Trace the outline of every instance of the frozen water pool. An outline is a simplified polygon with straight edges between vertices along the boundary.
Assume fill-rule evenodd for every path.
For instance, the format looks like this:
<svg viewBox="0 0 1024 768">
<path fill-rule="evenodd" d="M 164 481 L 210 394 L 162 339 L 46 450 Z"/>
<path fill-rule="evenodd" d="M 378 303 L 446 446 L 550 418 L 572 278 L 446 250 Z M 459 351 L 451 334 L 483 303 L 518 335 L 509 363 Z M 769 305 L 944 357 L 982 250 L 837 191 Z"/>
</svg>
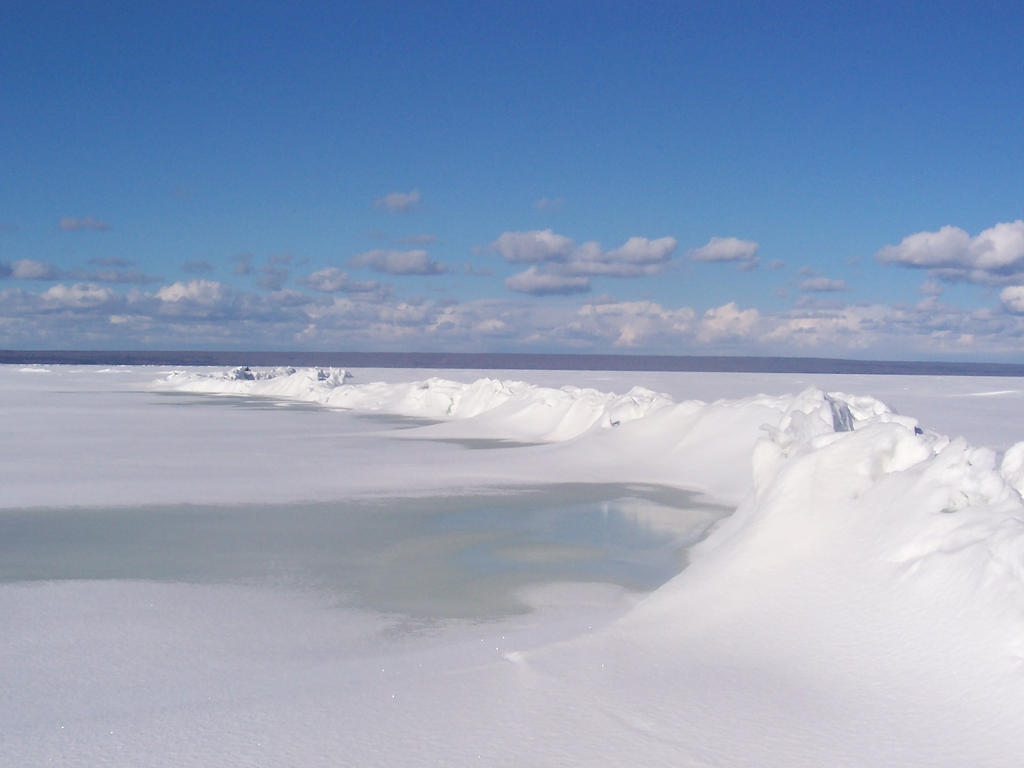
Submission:
<svg viewBox="0 0 1024 768">
<path fill-rule="evenodd" d="M 165 506 L 13 510 L 0 512 L 0 581 L 107 579 L 279 585 L 325 591 L 359 607 L 420 618 L 490 618 L 526 610 L 518 595 L 527 586 L 559 581 L 615 583 L 631 590 L 652 590 L 680 570 L 684 551 L 726 510 L 678 489 L 648 485 L 571 483 L 497 489 L 490 493 L 424 497 L 394 497 L 280 505 Z M 672 526 L 653 527 L 649 520 L 672 519 Z"/>
</svg>

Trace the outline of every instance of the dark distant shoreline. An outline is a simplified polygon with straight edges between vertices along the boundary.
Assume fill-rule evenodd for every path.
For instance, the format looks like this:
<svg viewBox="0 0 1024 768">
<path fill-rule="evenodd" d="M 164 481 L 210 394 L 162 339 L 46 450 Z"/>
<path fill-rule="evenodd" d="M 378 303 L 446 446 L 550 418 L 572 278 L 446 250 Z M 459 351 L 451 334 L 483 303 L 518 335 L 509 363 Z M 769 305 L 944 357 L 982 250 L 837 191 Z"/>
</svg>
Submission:
<svg viewBox="0 0 1024 768">
<path fill-rule="evenodd" d="M 782 373 L 993 376 L 1024 377 L 1024 364 L 909 361 L 877 361 L 800 357 L 623 355 L 502 353 L 451 353 L 208 351 L 148 351 L 0 350 L 0 364 L 151 365 L 227 366 L 234 365 L 278 366 L 283 365 L 365 368 L 415 368 L 456 369 L 658 371 Z"/>
</svg>

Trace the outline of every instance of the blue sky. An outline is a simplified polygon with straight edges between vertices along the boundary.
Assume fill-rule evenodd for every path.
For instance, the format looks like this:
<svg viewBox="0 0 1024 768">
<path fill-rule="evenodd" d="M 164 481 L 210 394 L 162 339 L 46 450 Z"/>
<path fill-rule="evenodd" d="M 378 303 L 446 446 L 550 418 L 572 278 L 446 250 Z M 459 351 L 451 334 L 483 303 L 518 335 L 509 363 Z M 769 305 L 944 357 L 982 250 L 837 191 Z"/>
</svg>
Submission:
<svg viewBox="0 0 1024 768">
<path fill-rule="evenodd" d="M 0 348 L 210 348 L 632 352 L 1024 360 L 1024 84 L 1018 43 L 1024 12 L 1019 3 L 364 3 L 63 3 L 9 1 L 0 6 L 0 169 Z"/>
</svg>

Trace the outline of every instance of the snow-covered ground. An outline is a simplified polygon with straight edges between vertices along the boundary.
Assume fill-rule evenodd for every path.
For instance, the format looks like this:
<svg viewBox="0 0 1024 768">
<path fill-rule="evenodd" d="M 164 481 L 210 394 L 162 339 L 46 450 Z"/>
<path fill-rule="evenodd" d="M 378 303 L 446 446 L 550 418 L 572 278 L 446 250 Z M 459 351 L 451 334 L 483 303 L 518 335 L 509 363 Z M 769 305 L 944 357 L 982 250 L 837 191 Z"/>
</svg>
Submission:
<svg viewBox="0 0 1024 768">
<path fill-rule="evenodd" d="M 1017 421 L 1024 385 L 1019 379 L 683 373 L 371 370 L 253 370 L 0 366 L 0 690 L 0 765 L 238 765 L 1018 765 L 1024 742 L 1019 720 L 1024 703 L 1024 448 Z M 552 503 L 597 502 L 604 516 L 576 518 L 596 527 L 605 518 L 686 547 L 687 568 L 651 592 L 582 569 L 602 547 L 576 530 L 542 543 L 529 525 L 493 545 L 494 525 L 537 511 L 508 502 L 485 530 L 386 538 L 368 508 L 387 518 L 459 499 L 465 516 L 489 497 L 528 498 L 532 492 Z M 494 557 L 517 558 L 516 577 L 481 578 L 472 611 L 414 615 L 394 596 L 476 588 L 434 564 Z M 338 585 L 376 567 L 354 601 Z M 259 535 L 228 546 L 246 520 Z M 260 552 L 272 554 L 270 566 L 249 567 Z"/>
</svg>

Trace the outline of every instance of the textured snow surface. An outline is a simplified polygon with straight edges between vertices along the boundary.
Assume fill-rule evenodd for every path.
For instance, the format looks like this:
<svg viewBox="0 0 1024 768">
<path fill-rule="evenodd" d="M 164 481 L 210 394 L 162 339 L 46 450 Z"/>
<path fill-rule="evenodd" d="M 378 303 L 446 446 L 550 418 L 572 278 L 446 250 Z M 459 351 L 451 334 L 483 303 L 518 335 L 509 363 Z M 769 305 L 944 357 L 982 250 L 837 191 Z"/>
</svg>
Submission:
<svg viewBox="0 0 1024 768">
<path fill-rule="evenodd" d="M 562 440 L 577 436 L 594 426 L 610 427 L 645 416 L 671 403 L 671 398 L 637 386 L 622 396 L 591 389 L 567 386 L 559 388 L 541 387 L 524 382 L 481 378 L 468 384 L 436 377 L 408 383 L 375 382 L 362 384 L 345 384 L 349 372 L 337 369 L 293 369 L 252 370 L 245 368 L 223 373 L 173 372 L 160 384 L 176 391 L 273 397 L 316 403 L 333 408 L 442 420 L 477 419 L 473 433 L 546 440 Z"/>
<path fill-rule="evenodd" d="M 574 386 L 551 386 L 557 371 L 488 379 L 467 371 L 420 378 L 413 372 L 285 370 L 254 372 L 130 370 L 124 378 L 53 366 L 48 376 L 3 369 L 3 507 L 154 501 L 301 499 L 402 492 L 428 493 L 530 482 L 644 482 L 701 491 L 737 508 L 689 552 L 687 569 L 642 599 L 595 585 L 550 585 L 525 597 L 537 610 L 530 616 L 398 633 L 394 617 L 340 607 L 319 594 L 265 585 L 193 585 L 122 581 L 13 583 L 0 587 L 0 688 L 10 693 L 0 703 L 0 763 L 14 765 L 467 765 L 1017 766 L 1024 745 L 1024 506 L 1024 443 L 1015 443 L 1022 382 L 912 377 L 823 377 L 820 388 L 793 377 L 574 373 Z M 990 449 L 938 430 L 944 419 L 992 437 Z M 914 417 L 898 414 L 873 396 L 843 394 L 886 390 Z M 474 440 L 508 440 L 508 448 L 467 450 Z M 208 406 L 210 394 L 233 395 L 238 408 Z M 392 423 L 360 413 L 431 420 Z"/>
</svg>

